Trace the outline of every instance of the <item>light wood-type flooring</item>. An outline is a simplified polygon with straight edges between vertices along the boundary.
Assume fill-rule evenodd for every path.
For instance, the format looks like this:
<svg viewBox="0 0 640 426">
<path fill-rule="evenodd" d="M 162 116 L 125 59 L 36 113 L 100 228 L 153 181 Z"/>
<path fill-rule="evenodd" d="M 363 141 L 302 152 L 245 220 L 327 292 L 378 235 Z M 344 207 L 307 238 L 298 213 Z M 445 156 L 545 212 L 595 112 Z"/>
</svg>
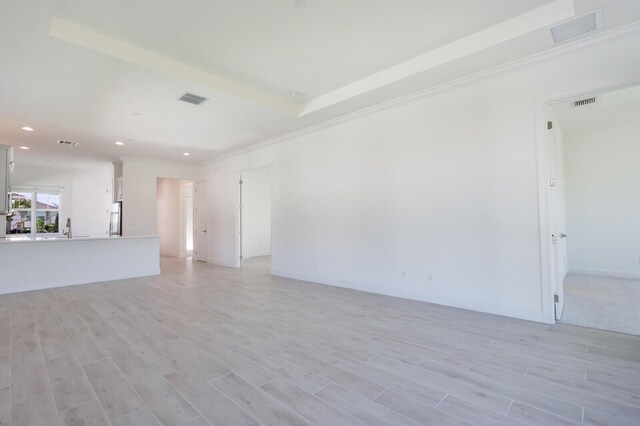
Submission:
<svg viewBox="0 0 640 426">
<path fill-rule="evenodd" d="M 250 261 L 243 271 L 179 259 L 164 258 L 160 276 L 0 296 L 0 425 L 187 425 L 191 426 L 214 425 L 522 425 L 640 425 L 640 338 L 564 325 L 552 326 L 270 276 L 265 261 Z"/>
</svg>

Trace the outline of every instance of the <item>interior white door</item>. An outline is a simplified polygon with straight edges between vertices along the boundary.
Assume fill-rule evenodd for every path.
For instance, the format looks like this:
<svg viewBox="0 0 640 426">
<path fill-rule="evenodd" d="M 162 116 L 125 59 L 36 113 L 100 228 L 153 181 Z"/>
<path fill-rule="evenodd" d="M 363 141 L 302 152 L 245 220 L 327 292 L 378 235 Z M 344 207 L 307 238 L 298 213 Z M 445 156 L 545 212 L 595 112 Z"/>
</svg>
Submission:
<svg viewBox="0 0 640 426">
<path fill-rule="evenodd" d="M 552 236 L 553 264 L 553 268 L 555 287 L 555 319 L 558 320 L 561 318 L 564 306 L 564 281 L 568 272 L 566 230 L 565 190 L 564 173 L 564 154 L 562 133 L 556 122 L 549 122 L 550 128 L 548 132 L 550 153 L 550 170 L 551 174 L 550 189 L 551 227 Z"/>
<path fill-rule="evenodd" d="M 194 247 L 193 258 L 198 261 L 207 261 L 208 255 L 208 237 L 207 204 L 207 182 L 205 181 L 194 183 L 194 194 L 193 192 L 194 204 L 193 208 L 194 216 Z"/>
</svg>

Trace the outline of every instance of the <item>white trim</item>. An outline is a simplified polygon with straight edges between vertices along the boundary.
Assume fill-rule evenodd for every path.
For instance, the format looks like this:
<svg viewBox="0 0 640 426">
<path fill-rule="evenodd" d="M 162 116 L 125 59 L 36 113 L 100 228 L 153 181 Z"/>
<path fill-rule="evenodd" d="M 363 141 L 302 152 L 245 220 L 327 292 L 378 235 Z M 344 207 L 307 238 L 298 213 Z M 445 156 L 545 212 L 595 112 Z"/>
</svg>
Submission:
<svg viewBox="0 0 640 426">
<path fill-rule="evenodd" d="M 215 265 L 225 267 L 236 268 L 234 262 L 230 262 L 226 260 L 220 259 L 209 258 L 206 262 Z M 195 260 L 193 261 L 198 261 L 196 260 Z"/>
<path fill-rule="evenodd" d="M 244 169 L 236 173 L 236 177 L 234 185 L 237 185 L 242 175 L 250 172 L 268 169 L 271 170 L 270 200 L 271 218 L 270 230 L 271 234 L 271 240 L 270 254 L 264 254 L 271 256 L 270 262 L 272 271 L 274 267 L 274 238 L 273 213 L 274 195 L 273 197 L 274 168 L 273 163 L 272 162 L 265 165 Z M 239 189 L 236 193 L 236 233 L 235 254 L 236 252 L 235 261 L 235 268 L 241 268 L 242 266 L 240 259 L 240 224 L 239 215 L 240 217 L 240 193 Z M 244 253 L 243 256 L 244 261 Z"/>
<path fill-rule="evenodd" d="M 476 81 L 493 77 L 499 74 L 513 71 L 523 67 L 562 55 L 588 49 L 619 40 L 640 35 L 640 20 L 608 31 L 596 33 L 590 36 L 571 42 L 564 42 L 551 49 L 484 70 L 437 85 L 425 88 L 412 93 L 352 112 L 270 139 L 247 146 L 230 150 L 217 157 L 195 164 L 198 167 L 205 167 L 252 151 L 283 142 L 302 135 L 380 110 L 420 98 L 457 88 Z M 565 97 L 558 101 L 566 100 Z"/>
<path fill-rule="evenodd" d="M 569 270 L 569 274 L 573 274 L 588 275 L 602 277 L 608 277 L 628 279 L 640 279 L 640 272 L 628 271 L 619 271 L 607 270 L 591 269 L 573 268 Z"/>
<path fill-rule="evenodd" d="M 169 161 L 149 159 L 150 158 L 132 157 L 126 156 L 124 157 L 119 157 L 119 159 L 123 164 L 127 161 L 158 165 L 172 166 L 181 168 L 185 168 L 190 169 L 198 165 L 196 164 L 175 162 Z M 189 179 L 183 179 L 186 180 L 191 180 Z M 162 175 L 158 177 L 163 177 Z M 179 177 L 175 179 L 180 179 Z"/>
<path fill-rule="evenodd" d="M 294 279 L 300 281 L 349 289 L 365 293 L 376 294 L 423 302 L 491 314 L 539 322 L 543 321 L 538 309 L 529 309 L 528 307 L 514 306 L 510 304 L 498 304 L 472 299 L 464 299 L 434 294 L 418 293 L 398 287 L 386 286 L 373 286 L 369 283 L 356 282 L 325 276 L 309 274 L 281 269 L 272 269 L 271 275 Z"/>
<path fill-rule="evenodd" d="M 10 185 L 10 192 L 33 192 L 33 191 L 42 193 L 51 194 L 60 194 L 64 190 L 64 186 L 58 186 L 36 185 L 28 185 L 18 184 L 16 185 Z M 46 192 L 48 191 L 56 191 L 54 192 Z"/>
<path fill-rule="evenodd" d="M 538 193 L 539 217 L 541 288 L 541 306 L 543 321 L 549 323 L 555 323 L 553 293 L 554 295 L 554 272 L 551 267 L 553 253 L 550 238 L 551 234 L 550 225 L 550 207 L 548 201 L 550 196 L 549 183 L 550 175 L 549 171 L 550 163 L 548 140 L 546 126 L 547 118 L 545 110 L 547 106 L 584 97 L 627 88 L 640 85 L 640 75 L 633 77 L 605 82 L 593 86 L 561 93 L 536 99 L 535 104 L 535 118 L 536 156 L 538 180 Z M 640 28 L 640 22 L 633 27 Z"/>
<path fill-rule="evenodd" d="M 28 286 L 4 288 L 0 290 L 0 295 L 3 294 L 19 293 L 29 291 L 66 287 L 88 284 L 108 282 L 134 278 L 138 278 L 156 276 L 160 275 L 161 273 L 160 269 L 154 269 L 144 273 L 141 275 L 128 275 L 124 276 L 116 274 L 102 276 L 99 280 L 76 280 L 61 282 L 34 285 Z"/>
</svg>

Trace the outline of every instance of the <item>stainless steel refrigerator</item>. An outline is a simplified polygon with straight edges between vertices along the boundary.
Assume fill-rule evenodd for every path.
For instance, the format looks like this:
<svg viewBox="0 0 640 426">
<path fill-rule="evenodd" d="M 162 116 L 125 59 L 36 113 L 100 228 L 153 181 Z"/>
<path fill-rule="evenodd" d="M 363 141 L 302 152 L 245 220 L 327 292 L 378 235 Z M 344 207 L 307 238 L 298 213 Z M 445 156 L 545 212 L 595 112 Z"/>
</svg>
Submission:
<svg viewBox="0 0 640 426">
<path fill-rule="evenodd" d="M 110 223 L 109 236 L 122 236 L 122 201 L 113 204 L 111 210 Z"/>
</svg>

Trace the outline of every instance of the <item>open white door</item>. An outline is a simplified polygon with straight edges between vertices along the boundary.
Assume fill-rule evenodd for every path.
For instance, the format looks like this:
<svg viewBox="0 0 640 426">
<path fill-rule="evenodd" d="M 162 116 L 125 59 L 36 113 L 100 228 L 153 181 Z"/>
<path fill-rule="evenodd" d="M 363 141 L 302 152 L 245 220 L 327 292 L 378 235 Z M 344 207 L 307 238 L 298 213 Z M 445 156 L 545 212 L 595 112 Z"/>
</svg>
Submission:
<svg viewBox="0 0 640 426">
<path fill-rule="evenodd" d="M 194 216 L 194 245 L 193 258 L 194 260 L 206 262 L 208 257 L 208 244 L 207 221 L 207 182 L 205 181 L 194 183 L 194 190 L 193 194 L 194 204 L 193 208 Z"/>
<path fill-rule="evenodd" d="M 555 319 L 559 320 L 562 315 L 564 304 L 563 289 L 565 280 L 568 270 L 567 257 L 565 195 L 563 142 L 561 130 L 556 121 L 548 121 L 548 130 L 550 161 L 550 198 L 549 202 L 552 246 L 552 266 L 554 285 Z"/>
</svg>

